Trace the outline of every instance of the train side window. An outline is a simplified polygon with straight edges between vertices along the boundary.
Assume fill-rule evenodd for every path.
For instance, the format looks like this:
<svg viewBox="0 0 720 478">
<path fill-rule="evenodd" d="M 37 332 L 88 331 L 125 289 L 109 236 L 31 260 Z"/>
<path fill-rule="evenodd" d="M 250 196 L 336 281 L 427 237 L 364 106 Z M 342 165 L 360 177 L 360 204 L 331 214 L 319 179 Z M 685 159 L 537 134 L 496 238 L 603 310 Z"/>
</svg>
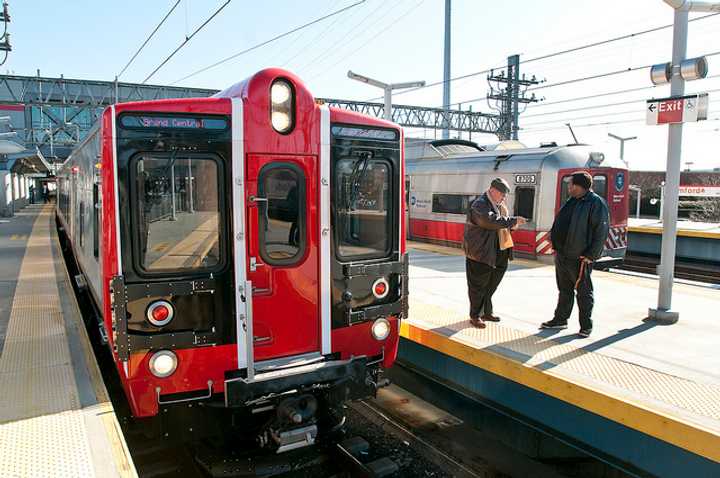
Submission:
<svg viewBox="0 0 720 478">
<path fill-rule="evenodd" d="M 258 196 L 268 200 L 258 203 L 258 218 L 260 253 L 261 257 L 267 264 L 283 266 L 290 265 L 301 259 L 304 254 L 305 246 L 305 211 L 306 205 L 305 178 L 301 169 L 294 165 L 286 163 L 275 163 L 262 168 L 258 180 Z"/>
<path fill-rule="evenodd" d="M 594 175 L 593 178 L 593 191 L 607 201 L 607 176 L 603 175 Z"/>
<path fill-rule="evenodd" d="M 514 216 L 521 216 L 525 218 L 530 222 L 533 220 L 534 209 L 535 187 L 516 187 L 515 191 L 514 206 Z"/>
<path fill-rule="evenodd" d="M 100 207 L 99 200 L 98 187 L 97 183 L 93 185 L 93 253 L 95 258 L 97 259 L 99 255 L 99 213 Z"/>
<path fill-rule="evenodd" d="M 473 195 L 449 194 L 433 194 L 432 205 L 432 213 L 466 214 L 470 206 L 477 196 Z"/>
<path fill-rule="evenodd" d="M 85 221 L 84 214 L 84 202 L 80 200 L 79 205 L 79 244 L 81 248 L 84 248 L 84 225 Z"/>
</svg>

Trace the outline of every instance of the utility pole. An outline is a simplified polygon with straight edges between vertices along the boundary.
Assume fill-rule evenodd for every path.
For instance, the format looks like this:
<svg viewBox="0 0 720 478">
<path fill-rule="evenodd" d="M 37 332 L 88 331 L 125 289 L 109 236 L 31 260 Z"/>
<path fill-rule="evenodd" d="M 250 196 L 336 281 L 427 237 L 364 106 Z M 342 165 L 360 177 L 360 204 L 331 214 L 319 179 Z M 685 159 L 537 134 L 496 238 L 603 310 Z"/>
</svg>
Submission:
<svg viewBox="0 0 720 478">
<path fill-rule="evenodd" d="M 666 177 L 661 200 L 663 224 L 658 300 L 657 308 L 649 308 L 649 317 L 662 322 L 673 323 L 679 321 L 679 312 L 671 310 L 674 273 L 681 160 L 683 123 L 669 124 Z M 671 84 L 671 97 L 680 97 L 684 95 L 685 83 L 683 63 L 686 59 L 689 11 L 720 11 L 720 2 L 677 0 L 663 0 L 674 9 L 672 62 L 664 68 Z M 688 79 L 703 77 L 707 74 L 706 69 L 703 75 L 690 75 Z M 651 73 L 658 70 L 653 66 Z"/>
<path fill-rule="evenodd" d="M 622 137 L 615 135 L 611 133 L 608 133 L 608 136 L 619 141 L 620 143 L 620 159 L 625 163 L 629 170 L 629 162 L 625 161 L 624 158 L 624 145 L 626 141 L 629 141 L 637 139 L 637 136 L 627 137 Z"/>
<path fill-rule="evenodd" d="M 519 55 L 508 56 L 508 64 L 507 69 L 502 71 L 497 75 L 493 70 L 487 78 L 491 93 L 487 95 L 488 102 L 493 99 L 497 105 L 491 107 L 500 113 L 503 119 L 501 128 L 498 133 L 498 137 L 503 140 L 518 139 L 520 104 L 526 105 L 538 101 L 534 93 L 529 97 L 524 96 L 528 87 L 541 83 L 533 76 L 528 80 L 524 74 L 520 76 L 520 66 Z"/>
<path fill-rule="evenodd" d="M 361 75 L 355 73 L 349 70 L 347 76 L 352 79 L 380 88 L 384 90 L 384 119 L 392 122 L 392 90 L 397 89 L 402 89 L 416 87 L 421 87 L 425 85 L 425 81 L 419 81 L 399 83 L 386 83 Z"/>
<path fill-rule="evenodd" d="M 444 124 L 445 127 L 442 132 L 442 139 L 449 139 L 449 127 L 447 119 L 448 111 L 450 107 L 450 86 L 451 64 L 451 0 L 445 0 L 445 18 L 444 41 L 444 55 L 443 98 L 443 108 L 446 114 L 446 118 Z"/>
</svg>

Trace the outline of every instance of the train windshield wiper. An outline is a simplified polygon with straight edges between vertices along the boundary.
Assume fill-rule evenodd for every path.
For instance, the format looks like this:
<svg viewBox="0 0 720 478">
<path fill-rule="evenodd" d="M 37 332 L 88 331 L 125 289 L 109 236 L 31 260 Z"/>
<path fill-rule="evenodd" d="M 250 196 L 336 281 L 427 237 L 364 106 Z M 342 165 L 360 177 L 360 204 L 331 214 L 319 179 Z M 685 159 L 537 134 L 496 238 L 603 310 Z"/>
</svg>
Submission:
<svg viewBox="0 0 720 478">
<path fill-rule="evenodd" d="M 354 205 L 358 195 L 360 187 L 367 172 L 372 152 L 362 151 L 357 153 L 360 157 L 353 165 L 353 169 L 350 176 L 350 194 L 347 199 L 346 208 L 348 210 L 354 210 Z"/>
</svg>

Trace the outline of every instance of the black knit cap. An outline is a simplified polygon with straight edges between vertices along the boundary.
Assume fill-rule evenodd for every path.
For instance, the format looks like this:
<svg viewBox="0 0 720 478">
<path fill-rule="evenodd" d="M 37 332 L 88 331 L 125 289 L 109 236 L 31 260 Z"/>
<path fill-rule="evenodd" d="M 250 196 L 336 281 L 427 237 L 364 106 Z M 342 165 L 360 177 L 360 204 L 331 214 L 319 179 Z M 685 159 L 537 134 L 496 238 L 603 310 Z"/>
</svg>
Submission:
<svg viewBox="0 0 720 478">
<path fill-rule="evenodd" d="M 580 186 L 588 190 L 592 187 L 593 182 L 592 177 L 588 172 L 583 171 L 579 171 L 573 173 L 571 177 L 572 183 L 576 185 Z"/>
<path fill-rule="evenodd" d="M 506 194 L 510 191 L 510 187 L 508 183 L 504 179 L 500 178 L 496 178 L 494 179 L 493 179 L 490 186 L 495 189 L 501 192 Z"/>
</svg>

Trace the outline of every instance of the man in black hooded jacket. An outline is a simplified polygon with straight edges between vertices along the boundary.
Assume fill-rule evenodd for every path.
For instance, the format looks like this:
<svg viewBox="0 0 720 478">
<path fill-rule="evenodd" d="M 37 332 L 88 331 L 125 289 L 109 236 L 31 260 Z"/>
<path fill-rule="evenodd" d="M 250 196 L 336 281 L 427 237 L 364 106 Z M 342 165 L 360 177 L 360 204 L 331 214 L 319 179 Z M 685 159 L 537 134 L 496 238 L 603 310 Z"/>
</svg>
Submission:
<svg viewBox="0 0 720 478">
<path fill-rule="evenodd" d="M 592 178 L 589 173 L 583 171 L 572 173 L 568 187 L 570 197 L 563 206 L 556 217 L 551 230 L 551 242 L 556 253 L 555 258 L 556 281 L 559 292 L 558 304 L 553 319 L 542 324 L 541 328 L 562 329 L 567 328 L 567 321 L 572 311 L 576 288 L 580 325 L 579 336 L 587 337 L 591 334 L 593 325 L 591 317 L 594 304 L 594 295 L 591 277 L 593 262 L 601 257 L 609 230 L 609 215 L 607 205 L 601 197 L 592 191 Z"/>
</svg>

